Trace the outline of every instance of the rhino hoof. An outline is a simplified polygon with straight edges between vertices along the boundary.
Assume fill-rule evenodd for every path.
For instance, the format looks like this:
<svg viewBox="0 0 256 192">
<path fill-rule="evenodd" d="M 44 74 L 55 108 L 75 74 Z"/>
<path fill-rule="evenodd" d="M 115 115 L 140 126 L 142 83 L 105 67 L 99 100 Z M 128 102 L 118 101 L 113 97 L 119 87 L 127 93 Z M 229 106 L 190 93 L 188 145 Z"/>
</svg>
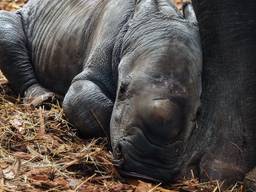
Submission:
<svg viewBox="0 0 256 192">
<path fill-rule="evenodd" d="M 44 88 L 37 84 L 35 84 L 28 88 L 24 95 L 25 95 L 24 99 L 23 100 L 24 104 L 35 107 L 38 107 L 44 105 L 48 106 L 48 104 L 53 102 L 58 99 L 58 98 L 55 93 L 52 92 Z"/>
<path fill-rule="evenodd" d="M 27 104 L 34 107 L 38 107 L 46 104 L 49 103 L 53 102 L 55 100 L 55 96 L 54 93 L 47 93 L 40 96 L 36 97 L 34 97 L 29 99 L 27 103 L 27 100 L 25 104 Z"/>
<path fill-rule="evenodd" d="M 214 159 L 213 161 L 209 161 L 209 162 L 201 167 L 201 172 L 200 177 L 212 180 L 217 180 L 224 181 L 224 186 L 228 186 L 231 185 L 237 181 L 242 181 L 244 174 L 243 170 L 237 165 L 230 163 L 222 161 L 223 160 Z"/>
<path fill-rule="evenodd" d="M 231 158 L 219 153 L 206 153 L 206 155 L 201 159 L 200 166 L 200 179 L 203 180 L 215 180 L 224 181 L 222 187 L 226 188 L 227 187 L 238 181 L 242 181 L 244 179 L 245 171 L 246 173 L 246 168 L 242 166 L 244 164 L 238 159 L 240 158 L 236 159 L 236 163 L 233 162 L 235 161 L 232 161 L 234 157 L 240 156 L 236 154 L 231 152 L 231 149 L 229 149 L 231 155 L 230 156 Z"/>
</svg>

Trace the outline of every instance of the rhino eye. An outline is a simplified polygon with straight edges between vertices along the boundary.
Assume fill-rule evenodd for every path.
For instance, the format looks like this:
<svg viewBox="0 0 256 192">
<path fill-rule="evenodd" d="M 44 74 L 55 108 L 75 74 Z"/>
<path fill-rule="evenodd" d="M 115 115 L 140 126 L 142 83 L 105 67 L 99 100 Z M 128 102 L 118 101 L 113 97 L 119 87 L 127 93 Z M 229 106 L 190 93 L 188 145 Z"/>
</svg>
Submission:
<svg viewBox="0 0 256 192">
<path fill-rule="evenodd" d="M 127 95 L 127 91 L 129 83 L 128 83 L 125 82 L 121 83 L 119 90 L 118 97 L 119 101 L 122 101 L 126 99 Z"/>
<path fill-rule="evenodd" d="M 128 86 L 128 83 L 124 82 L 126 83 L 122 83 L 120 87 L 119 93 L 123 95 L 126 91 Z"/>
</svg>

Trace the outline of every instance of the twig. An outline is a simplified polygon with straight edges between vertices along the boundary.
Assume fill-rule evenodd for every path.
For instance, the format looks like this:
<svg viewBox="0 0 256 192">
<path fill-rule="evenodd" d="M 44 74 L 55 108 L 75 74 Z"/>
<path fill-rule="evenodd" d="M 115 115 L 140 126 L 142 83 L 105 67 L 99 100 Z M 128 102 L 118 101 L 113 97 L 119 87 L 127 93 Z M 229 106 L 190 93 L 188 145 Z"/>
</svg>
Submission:
<svg viewBox="0 0 256 192">
<path fill-rule="evenodd" d="M 75 189 L 74 191 L 76 191 L 82 186 L 90 180 L 96 176 L 96 174 L 93 174 L 92 176 L 88 178 L 84 181 L 79 184 Z"/>
</svg>

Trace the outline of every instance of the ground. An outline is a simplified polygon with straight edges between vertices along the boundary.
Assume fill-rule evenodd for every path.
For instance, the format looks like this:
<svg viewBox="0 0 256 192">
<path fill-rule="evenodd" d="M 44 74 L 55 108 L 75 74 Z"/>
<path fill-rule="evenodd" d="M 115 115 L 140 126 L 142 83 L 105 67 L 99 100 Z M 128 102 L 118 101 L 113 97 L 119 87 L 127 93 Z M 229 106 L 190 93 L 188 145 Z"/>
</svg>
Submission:
<svg viewBox="0 0 256 192">
<path fill-rule="evenodd" d="M 111 162 L 113 157 L 108 149 L 108 144 L 105 138 L 90 140 L 83 140 L 76 136 L 76 132 L 65 119 L 60 103 L 50 104 L 44 108 L 34 108 L 30 106 L 22 104 L 21 99 L 16 95 L 12 91 L 8 85 L 8 81 L 0 73 L 0 176 L 0 191 L 27 191 L 25 192 L 34 191 L 57 191 L 111 192 L 117 192 L 121 191 L 130 192 L 190 192 L 194 191 L 207 192 L 216 192 L 221 191 L 222 183 L 215 181 L 204 183 L 199 183 L 192 173 L 189 180 L 185 179 L 174 185 L 164 186 L 147 183 L 136 180 L 126 180 L 120 177 Z M 0 0 L 0 9 L 12 11 L 21 7 L 26 0 Z M 235 192 L 242 191 L 242 185 L 238 184 L 226 190 Z M 182 0 L 178 0 L 178 7 L 182 4 Z"/>
</svg>

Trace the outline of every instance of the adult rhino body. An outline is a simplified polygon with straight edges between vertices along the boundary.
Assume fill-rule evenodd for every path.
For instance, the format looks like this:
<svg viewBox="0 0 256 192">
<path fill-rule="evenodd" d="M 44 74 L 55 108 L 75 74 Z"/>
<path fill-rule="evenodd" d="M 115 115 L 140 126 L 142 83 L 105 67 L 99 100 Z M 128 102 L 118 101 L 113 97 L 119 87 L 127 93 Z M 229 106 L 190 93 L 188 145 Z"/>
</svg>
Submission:
<svg viewBox="0 0 256 192">
<path fill-rule="evenodd" d="M 30 0 L 27 5 L 16 13 L 0 12 L 0 66 L 13 88 L 27 99 L 41 97 L 46 99 L 56 93 L 65 95 L 63 105 L 67 118 L 79 131 L 84 137 L 101 136 L 110 133 L 115 163 L 123 175 L 138 177 L 152 180 L 169 181 L 180 171 L 182 154 L 184 150 L 184 142 L 188 139 L 195 124 L 195 117 L 200 103 L 201 81 L 200 77 L 201 67 L 201 50 L 198 30 L 192 6 L 188 3 L 184 8 L 184 16 L 177 11 L 174 5 L 167 0 L 77 0 Z"/>
<path fill-rule="evenodd" d="M 198 143 L 188 150 L 194 153 L 200 148 L 204 151 L 200 157 L 196 157 L 199 164 L 202 178 L 206 176 L 210 179 L 219 179 L 227 182 L 236 182 L 243 179 L 245 175 L 252 167 L 256 165 L 256 152 L 255 148 L 256 142 L 256 131 L 255 127 L 256 123 L 255 117 L 256 101 L 256 57 L 255 53 L 256 43 L 256 17 L 255 12 L 256 8 L 256 4 L 254 0 L 249 0 L 243 3 L 232 0 L 214 0 L 193 0 L 199 25 L 202 44 L 203 56 L 203 67 L 202 80 L 203 84 L 202 95 L 202 111 L 199 123 L 199 129 L 194 134 L 191 140 L 193 144 Z M 252 180 L 253 174 L 250 174 L 251 182 L 255 182 L 255 172 Z"/>
</svg>

